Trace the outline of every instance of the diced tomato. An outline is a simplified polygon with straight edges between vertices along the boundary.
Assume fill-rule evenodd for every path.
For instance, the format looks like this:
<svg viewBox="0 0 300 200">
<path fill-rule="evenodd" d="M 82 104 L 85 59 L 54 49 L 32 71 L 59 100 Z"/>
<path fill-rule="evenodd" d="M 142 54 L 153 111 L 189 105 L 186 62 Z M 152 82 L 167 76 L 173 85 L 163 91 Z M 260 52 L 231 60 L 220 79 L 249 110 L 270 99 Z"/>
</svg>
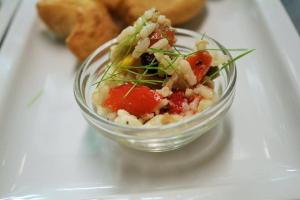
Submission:
<svg viewBox="0 0 300 200">
<path fill-rule="evenodd" d="M 150 45 L 152 45 L 158 41 L 163 38 L 160 30 L 158 29 L 154 31 L 150 36 Z"/>
<path fill-rule="evenodd" d="M 107 99 L 103 102 L 103 106 L 108 108 L 112 110 L 112 111 L 116 111 L 120 109 L 123 109 L 127 111 L 131 114 L 139 117 L 145 114 L 154 112 L 158 106 L 161 100 L 161 96 L 157 93 L 146 86 L 136 86 L 132 84 L 128 83 L 110 89 Z"/>
<path fill-rule="evenodd" d="M 175 31 L 170 29 L 166 29 L 165 31 L 165 35 L 167 36 L 165 36 L 169 42 L 170 46 L 173 46 L 174 45 L 176 41 L 175 36 Z"/>
<path fill-rule="evenodd" d="M 194 101 L 197 96 L 193 95 L 187 98 L 188 99 L 188 103 L 190 103 Z"/>
<path fill-rule="evenodd" d="M 194 101 L 196 99 L 202 100 L 200 99 L 204 98 L 199 95 L 194 95 L 187 98 L 188 99 L 188 103 L 190 103 Z"/>
<path fill-rule="evenodd" d="M 174 45 L 176 41 L 175 38 L 175 31 L 167 27 L 160 27 L 158 28 L 151 34 L 149 38 L 150 38 L 150 45 L 152 45 L 161 39 L 165 38 L 170 42 L 168 43 L 172 46 Z"/>
<path fill-rule="evenodd" d="M 195 75 L 196 75 L 198 83 L 199 82 L 201 82 L 204 77 L 207 73 L 210 67 L 212 60 L 212 56 L 206 51 L 200 51 L 188 57 L 187 60 L 190 64 Z"/>
<path fill-rule="evenodd" d="M 175 114 L 173 113 L 179 114 L 183 112 L 183 104 L 188 102 L 187 98 L 185 96 L 184 92 L 180 91 L 176 91 L 178 92 L 175 92 L 169 96 L 169 112 L 173 114 Z"/>
</svg>

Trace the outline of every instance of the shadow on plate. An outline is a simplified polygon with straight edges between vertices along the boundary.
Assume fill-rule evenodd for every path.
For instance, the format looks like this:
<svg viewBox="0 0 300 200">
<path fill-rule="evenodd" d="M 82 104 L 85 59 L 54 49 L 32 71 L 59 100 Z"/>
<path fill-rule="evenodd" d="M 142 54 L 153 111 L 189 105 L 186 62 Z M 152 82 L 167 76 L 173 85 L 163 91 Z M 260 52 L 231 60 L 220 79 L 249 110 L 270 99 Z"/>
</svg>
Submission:
<svg viewBox="0 0 300 200">
<path fill-rule="evenodd" d="M 135 185 L 140 181 L 144 183 L 145 179 L 153 184 L 160 184 L 164 182 L 178 182 L 191 179 L 196 174 L 203 181 L 212 176 L 208 176 L 207 173 L 212 173 L 217 174 L 222 173 L 219 168 L 226 168 L 227 163 L 232 160 L 225 156 L 231 156 L 231 130 L 231 124 L 229 119 L 227 116 L 223 121 L 210 131 L 203 135 L 193 142 L 180 149 L 168 152 L 158 153 L 151 153 L 139 151 L 122 146 L 102 136 L 89 126 L 89 128 L 86 134 L 86 148 L 89 148 L 95 155 L 94 165 L 104 166 L 110 168 L 111 174 L 113 176 L 117 176 L 121 179 L 120 181 L 127 184 L 131 183 Z"/>
<path fill-rule="evenodd" d="M 40 31 L 40 33 L 42 36 L 43 37 L 48 40 L 52 42 L 57 45 L 65 46 L 65 38 L 63 37 L 58 36 L 58 35 L 53 32 L 52 32 L 47 29 Z"/>
</svg>

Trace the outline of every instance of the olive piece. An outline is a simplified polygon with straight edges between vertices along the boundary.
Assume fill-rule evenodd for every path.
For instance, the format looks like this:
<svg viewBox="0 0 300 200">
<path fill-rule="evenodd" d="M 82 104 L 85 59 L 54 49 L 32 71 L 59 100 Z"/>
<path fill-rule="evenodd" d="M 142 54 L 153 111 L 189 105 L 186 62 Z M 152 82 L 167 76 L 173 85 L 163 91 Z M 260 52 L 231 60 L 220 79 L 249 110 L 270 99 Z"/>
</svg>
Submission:
<svg viewBox="0 0 300 200">
<path fill-rule="evenodd" d="M 141 64 L 145 66 L 146 65 L 151 65 L 152 67 L 156 67 L 158 66 L 158 62 L 153 54 L 145 53 L 141 55 L 140 58 Z M 157 73 L 157 69 L 149 69 L 148 72 L 149 74 L 156 73 Z"/>
</svg>

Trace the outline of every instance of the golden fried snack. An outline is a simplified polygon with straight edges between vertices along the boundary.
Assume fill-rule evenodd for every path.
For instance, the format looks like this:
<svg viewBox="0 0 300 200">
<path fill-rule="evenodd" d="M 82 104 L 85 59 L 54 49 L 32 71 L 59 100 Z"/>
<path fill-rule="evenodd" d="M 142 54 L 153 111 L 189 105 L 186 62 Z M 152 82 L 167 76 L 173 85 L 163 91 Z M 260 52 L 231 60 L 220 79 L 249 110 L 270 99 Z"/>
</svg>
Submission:
<svg viewBox="0 0 300 200">
<path fill-rule="evenodd" d="M 108 12 L 106 8 L 103 4 L 99 3 L 97 8 L 93 7 L 87 8 L 83 14 L 79 15 L 77 23 L 71 33 L 66 40 L 66 42 L 69 48 L 80 60 L 84 59 L 98 47 L 102 44 L 116 36 L 119 33 L 120 29 L 113 21 Z"/>
<path fill-rule="evenodd" d="M 118 7 L 120 4 L 122 0 L 102 0 L 107 7 L 110 11 L 115 11 Z"/>
<path fill-rule="evenodd" d="M 85 59 L 87 56 L 99 46 L 108 40 L 116 36 L 119 31 L 119 27 L 115 24 L 102 1 L 103 0 L 40 0 L 37 5 L 39 15 L 48 27 L 57 34 L 63 36 L 67 37 L 66 42 L 71 51 L 81 60 Z"/>
<path fill-rule="evenodd" d="M 78 6 L 71 3 L 71 1 L 67 0 L 41 0 L 37 3 L 37 7 L 38 13 L 40 17 L 48 27 L 49 29 L 55 33 L 60 36 L 65 37 L 69 35 L 77 21 L 78 11 Z"/>
<path fill-rule="evenodd" d="M 167 16 L 172 22 L 175 25 L 181 24 L 189 20 L 199 13 L 205 4 L 205 0 L 123 0 L 119 11 L 119 15 L 123 17 L 126 22 L 130 24 L 135 21 L 138 17 L 144 13 L 144 11 L 150 8 L 155 8 L 163 14 Z"/>
</svg>

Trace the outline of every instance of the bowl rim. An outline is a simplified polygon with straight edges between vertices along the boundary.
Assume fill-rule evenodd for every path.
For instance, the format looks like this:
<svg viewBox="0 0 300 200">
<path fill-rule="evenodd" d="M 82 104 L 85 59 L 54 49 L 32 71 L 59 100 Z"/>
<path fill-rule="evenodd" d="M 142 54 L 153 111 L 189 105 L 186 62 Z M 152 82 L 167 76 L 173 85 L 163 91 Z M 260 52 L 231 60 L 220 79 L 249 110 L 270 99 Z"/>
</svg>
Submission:
<svg viewBox="0 0 300 200">
<path fill-rule="evenodd" d="M 145 131 L 163 131 L 179 127 L 186 123 L 190 123 L 197 120 L 205 119 L 205 117 L 214 113 L 223 107 L 221 107 L 227 100 L 230 95 L 234 90 L 235 85 L 237 77 L 236 65 L 235 62 L 232 62 L 229 67 L 229 81 L 221 96 L 217 100 L 212 106 L 190 117 L 185 118 L 177 122 L 157 127 L 132 127 L 118 124 L 105 118 L 98 114 L 85 103 L 84 104 L 82 93 L 80 89 L 80 79 L 83 72 L 91 63 L 96 56 L 102 51 L 110 46 L 116 42 L 116 38 L 114 38 L 99 47 L 84 60 L 76 74 L 74 82 L 74 95 L 77 103 L 83 112 L 91 117 L 96 120 L 107 125 L 111 125 L 112 128 L 120 128 L 124 131 L 132 131 L 136 132 Z M 231 61 L 233 59 L 229 51 L 222 45 L 217 41 L 209 36 L 205 33 L 200 33 L 193 31 L 185 29 L 179 28 L 175 28 L 177 34 L 184 34 L 189 35 L 196 38 L 207 38 L 212 41 L 222 49 L 223 53 L 228 56 Z M 123 137 L 136 136 L 123 133 L 117 133 L 116 131 L 112 131 L 114 135 Z M 200 126 L 203 124 L 196 124 Z M 158 138 L 164 138 L 163 136 Z M 228 68 L 225 69 L 228 70 Z"/>
</svg>

